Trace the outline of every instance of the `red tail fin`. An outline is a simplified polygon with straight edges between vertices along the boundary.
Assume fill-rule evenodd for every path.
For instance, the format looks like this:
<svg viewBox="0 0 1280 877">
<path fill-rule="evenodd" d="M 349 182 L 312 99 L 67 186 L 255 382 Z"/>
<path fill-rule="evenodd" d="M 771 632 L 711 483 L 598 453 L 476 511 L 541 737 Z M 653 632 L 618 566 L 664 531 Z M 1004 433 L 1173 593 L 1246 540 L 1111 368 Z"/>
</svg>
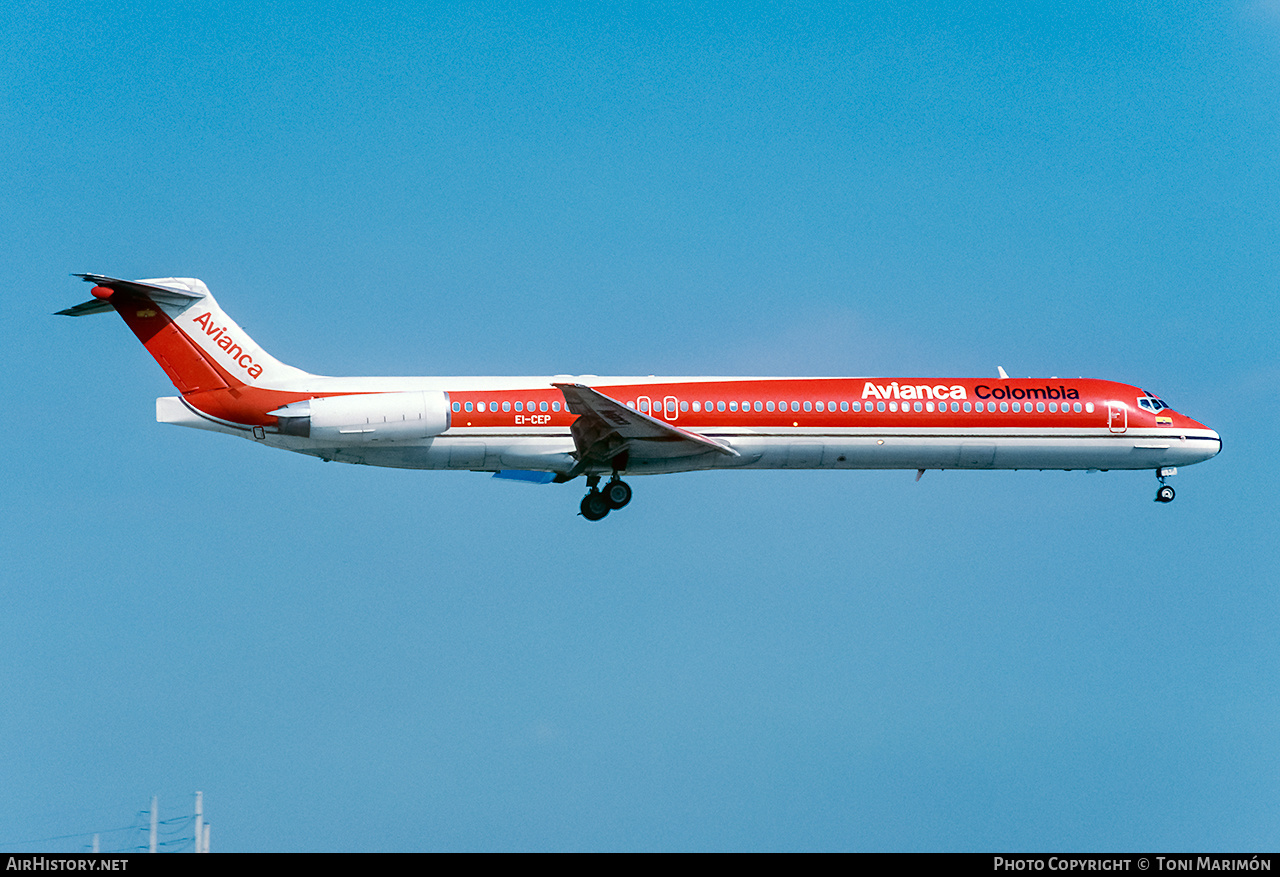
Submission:
<svg viewBox="0 0 1280 877">
<path fill-rule="evenodd" d="M 227 388 L 232 385 L 209 360 L 177 327 L 167 314 L 154 302 L 148 299 L 130 296 L 110 295 L 111 304 L 165 372 L 176 388 L 184 394 L 200 391 Z M 104 287 L 94 287 L 95 296 Z"/>
</svg>

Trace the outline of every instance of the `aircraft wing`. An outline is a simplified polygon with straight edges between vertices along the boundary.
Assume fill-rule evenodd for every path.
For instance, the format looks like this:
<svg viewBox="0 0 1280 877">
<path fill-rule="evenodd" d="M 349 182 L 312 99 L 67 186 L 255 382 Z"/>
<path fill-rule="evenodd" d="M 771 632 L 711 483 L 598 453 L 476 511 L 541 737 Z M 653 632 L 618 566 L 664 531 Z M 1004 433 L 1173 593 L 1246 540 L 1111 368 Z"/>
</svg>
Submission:
<svg viewBox="0 0 1280 877">
<path fill-rule="evenodd" d="M 609 463 L 624 452 L 631 459 L 666 459 L 692 456 L 713 452 L 729 456 L 740 456 L 737 451 L 725 444 L 637 411 L 583 384 L 571 383 L 557 383 L 571 412 L 580 416 L 571 426 L 580 464 L 591 462 Z"/>
</svg>

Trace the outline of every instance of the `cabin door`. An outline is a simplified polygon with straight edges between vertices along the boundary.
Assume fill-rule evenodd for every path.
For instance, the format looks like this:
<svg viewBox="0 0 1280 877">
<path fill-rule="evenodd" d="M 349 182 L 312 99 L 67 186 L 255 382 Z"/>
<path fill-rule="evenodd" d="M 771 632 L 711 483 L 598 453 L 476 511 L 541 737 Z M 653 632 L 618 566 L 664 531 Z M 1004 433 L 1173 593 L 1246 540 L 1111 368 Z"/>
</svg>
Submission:
<svg viewBox="0 0 1280 877">
<path fill-rule="evenodd" d="M 1127 407 L 1121 403 L 1113 402 L 1108 402 L 1108 423 L 1110 432 L 1119 434 L 1127 431 Z"/>
</svg>

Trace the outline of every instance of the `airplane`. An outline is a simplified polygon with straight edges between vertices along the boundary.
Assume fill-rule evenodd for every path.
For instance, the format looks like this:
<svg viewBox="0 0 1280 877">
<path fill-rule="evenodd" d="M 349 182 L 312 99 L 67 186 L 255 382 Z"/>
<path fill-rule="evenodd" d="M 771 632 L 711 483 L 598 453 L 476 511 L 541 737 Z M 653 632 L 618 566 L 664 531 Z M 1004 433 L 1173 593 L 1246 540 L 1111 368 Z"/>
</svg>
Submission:
<svg viewBox="0 0 1280 877">
<path fill-rule="evenodd" d="M 181 393 L 156 399 L 156 421 L 239 436 L 266 445 L 338 462 L 410 469 L 472 470 L 532 483 L 567 482 L 584 475 L 588 491 L 579 504 L 582 517 L 595 522 L 630 503 L 633 489 L 621 477 L 715 469 L 915 469 L 917 481 L 927 469 L 1154 470 L 1159 484 L 1155 501 L 1168 504 L 1176 494 L 1166 480 L 1181 467 L 1210 459 L 1222 450 L 1219 433 L 1169 407 L 1161 398 L 1132 385 L 1096 379 L 1010 379 L 1002 367 L 997 379 L 959 378 L 610 377 L 561 375 L 542 377 L 334 377 L 314 375 L 280 362 L 257 345 L 219 306 L 203 282 L 193 278 L 123 280 L 95 274 L 75 274 L 93 285 L 91 300 L 56 313 L 81 316 L 116 310 Z"/>
</svg>

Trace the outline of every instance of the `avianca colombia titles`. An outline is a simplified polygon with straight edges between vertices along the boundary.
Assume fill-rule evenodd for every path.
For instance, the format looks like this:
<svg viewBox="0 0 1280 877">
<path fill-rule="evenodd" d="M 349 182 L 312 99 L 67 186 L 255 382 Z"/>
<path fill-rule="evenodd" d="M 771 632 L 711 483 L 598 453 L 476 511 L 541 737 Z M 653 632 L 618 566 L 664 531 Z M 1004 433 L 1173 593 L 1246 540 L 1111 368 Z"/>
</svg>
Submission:
<svg viewBox="0 0 1280 877">
<path fill-rule="evenodd" d="M 277 361 L 223 313 L 203 282 L 188 277 L 133 281 L 83 273 L 93 285 L 91 300 L 58 313 L 77 317 L 115 309 L 182 394 L 157 399 L 157 421 L 242 436 L 267 445 L 341 462 L 413 469 L 464 469 L 535 482 L 566 482 L 584 475 L 588 487 L 579 510 L 590 521 L 628 505 L 633 491 L 622 476 L 727 468 L 774 469 L 1152 469 L 1159 480 L 1157 501 L 1170 502 L 1175 492 L 1164 480 L 1179 467 L 1206 460 L 1222 449 L 1219 434 L 1135 386 L 1094 379 L 994 379 L 916 378 L 623 377 L 330 377 L 314 375 Z"/>
</svg>

